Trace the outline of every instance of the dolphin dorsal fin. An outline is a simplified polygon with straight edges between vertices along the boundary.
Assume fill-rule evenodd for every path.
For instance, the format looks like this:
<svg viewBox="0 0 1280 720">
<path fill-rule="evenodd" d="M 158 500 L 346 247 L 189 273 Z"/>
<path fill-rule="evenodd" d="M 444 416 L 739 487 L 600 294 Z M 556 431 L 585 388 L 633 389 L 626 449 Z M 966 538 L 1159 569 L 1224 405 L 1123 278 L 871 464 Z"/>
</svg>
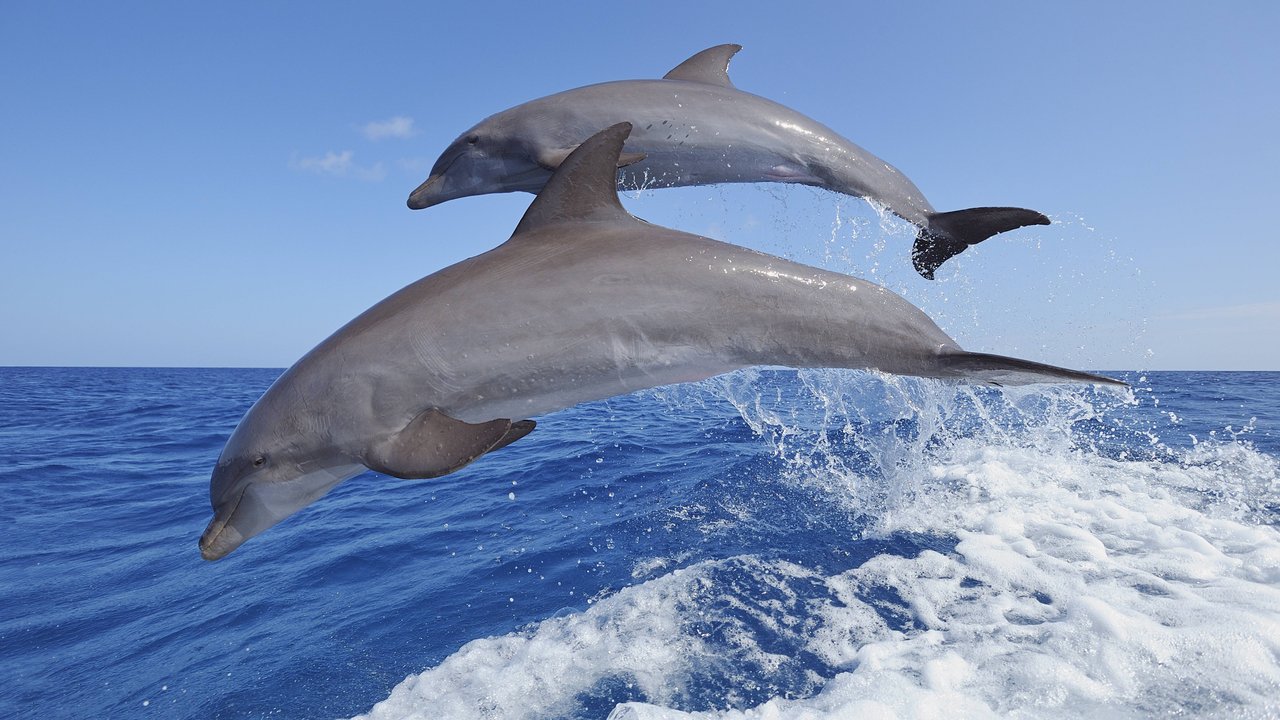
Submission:
<svg viewBox="0 0 1280 720">
<path fill-rule="evenodd" d="M 728 64 L 732 57 L 742 48 L 738 44 L 723 44 L 699 52 L 677 66 L 665 75 L 664 79 L 698 82 L 730 88 L 734 87 L 728 75 Z"/>
<path fill-rule="evenodd" d="M 517 226 L 513 236 L 547 225 L 568 221 L 625 219 L 632 217 L 622 206 L 617 193 L 617 167 L 623 144 L 633 127 L 629 122 L 623 122 L 596 133 L 567 155 L 530 206 Z"/>
</svg>

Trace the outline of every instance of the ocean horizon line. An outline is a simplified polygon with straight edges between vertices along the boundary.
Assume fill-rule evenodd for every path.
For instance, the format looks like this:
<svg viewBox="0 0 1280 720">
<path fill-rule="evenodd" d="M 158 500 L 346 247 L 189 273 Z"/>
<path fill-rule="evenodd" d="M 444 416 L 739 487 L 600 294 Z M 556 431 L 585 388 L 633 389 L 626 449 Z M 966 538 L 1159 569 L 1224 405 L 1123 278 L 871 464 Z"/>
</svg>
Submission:
<svg viewBox="0 0 1280 720">
<path fill-rule="evenodd" d="M 289 366 L 247 365 L 109 365 L 87 364 L 82 365 L 68 364 L 0 364 L 0 369 L 105 369 L 170 370 L 286 370 Z M 1191 373 L 1204 372 L 1227 373 L 1280 373 L 1280 368 L 1267 369 L 1257 368 L 1176 368 L 1143 369 L 1087 368 L 1089 372 L 1132 373 Z M 758 366 L 757 369 L 778 370 L 799 370 L 784 366 Z"/>
</svg>

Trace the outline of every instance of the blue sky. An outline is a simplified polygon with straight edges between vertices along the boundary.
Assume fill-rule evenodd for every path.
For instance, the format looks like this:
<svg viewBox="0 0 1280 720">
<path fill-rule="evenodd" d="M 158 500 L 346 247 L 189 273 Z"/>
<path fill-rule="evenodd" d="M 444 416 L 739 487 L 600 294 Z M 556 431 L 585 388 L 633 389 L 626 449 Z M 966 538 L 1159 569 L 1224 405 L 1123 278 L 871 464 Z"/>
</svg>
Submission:
<svg viewBox="0 0 1280 720">
<path fill-rule="evenodd" d="M 65 4 L 21 2 L 0 9 L 0 125 L 0 241 L 6 280 L 0 286 L 0 364 L 286 366 L 357 313 L 410 281 L 506 240 L 532 196 L 485 195 L 414 212 L 403 205 L 445 144 L 492 112 L 556 91 L 607 80 L 658 76 L 703 47 L 731 41 L 745 46 L 730 68 L 735 84 L 816 118 L 905 171 L 940 210 L 1012 204 L 1045 211 L 1056 224 L 996 237 L 943 267 L 936 284 L 920 280 L 907 267 L 908 230 L 892 222 L 883 228 L 864 203 L 809 189 L 772 186 L 667 190 L 626 198 L 629 209 L 646 219 L 878 279 L 923 306 L 967 347 L 1098 369 L 1280 369 L 1280 257 L 1274 213 L 1280 192 L 1280 43 L 1280 5 L 1273 3 L 814 3 L 485 3 L 343 3 Z"/>
</svg>

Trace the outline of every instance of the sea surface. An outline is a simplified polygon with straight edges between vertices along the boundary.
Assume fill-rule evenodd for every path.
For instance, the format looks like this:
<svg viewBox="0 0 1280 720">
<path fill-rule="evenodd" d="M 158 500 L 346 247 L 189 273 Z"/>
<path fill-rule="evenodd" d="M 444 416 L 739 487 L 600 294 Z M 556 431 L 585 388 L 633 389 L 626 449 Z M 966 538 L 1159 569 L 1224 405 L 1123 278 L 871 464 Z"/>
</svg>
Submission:
<svg viewBox="0 0 1280 720">
<path fill-rule="evenodd" d="M 207 476 L 230 431 L 279 370 L 0 368 L 0 718 L 432 718 L 1265 717 L 1280 715 L 1280 373 L 1116 373 L 1133 385 L 1124 392 L 1082 387 L 980 388 L 863 372 L 756 370 L 576 407 L 541 418 L 534 434 L 444 479 L 406 482 L 367 472 L 215 564 L 201 560 L 196 542 L 210 516 Z"/>
</svg>

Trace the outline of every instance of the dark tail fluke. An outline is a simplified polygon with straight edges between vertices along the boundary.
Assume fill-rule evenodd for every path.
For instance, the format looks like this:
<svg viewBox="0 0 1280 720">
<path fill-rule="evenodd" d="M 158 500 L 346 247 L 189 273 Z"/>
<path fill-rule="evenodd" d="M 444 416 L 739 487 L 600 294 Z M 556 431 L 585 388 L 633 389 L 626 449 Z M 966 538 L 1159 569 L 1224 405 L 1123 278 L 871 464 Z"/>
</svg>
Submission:
<svg viewBox="0 0 1280 720">
<path fill-rule="evenodd" d="M 928 226 L 920 230 L 913 247 L 912 258 L 915 268 L 924 278 L 933 279 L 935 270 L 943 263 L 969 246 L 976 244 L 994 235 L 1028 225 L 1047 225 L 1051 222 L 1045 215 L 1029 209 L 1001 207 L 988 207 L 936 213 L 930 216 Z"/>
<path fill-rule="evenodd" d="M 1020 359 L 991 354 L 962 352 L 941 356 L 941 362 L 944 367 L 954 372 L 957 377 L 977 379 L 993 385 L 1022 385 L 1038 383 L 1081 383 L 1120 386 L 1128 385 L 1122 381 L 1102 376 Z"/>
</svg>

